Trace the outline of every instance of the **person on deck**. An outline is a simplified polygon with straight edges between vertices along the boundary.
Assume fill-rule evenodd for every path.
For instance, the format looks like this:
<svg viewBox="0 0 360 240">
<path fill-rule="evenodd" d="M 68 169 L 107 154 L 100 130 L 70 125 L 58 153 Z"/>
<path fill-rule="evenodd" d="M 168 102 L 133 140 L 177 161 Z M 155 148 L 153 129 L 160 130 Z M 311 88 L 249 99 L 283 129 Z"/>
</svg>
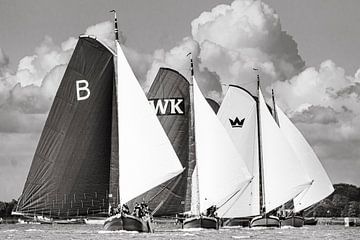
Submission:
<svg viewBox="0 0 360 240">
<path fill-rule="evenodd" d="M 126 205 L 128 204 L 123 204 L 122 207 L 122 213 L 126 214 L 130 214 L 130 211 L 128 206 Z"/>
<path fill-rule="evenodd" d="M 134 209 L 133 214 L 135 217 L 142 217 L 139 215 L 141 215 L 140 211 L 141 213 L 141 208 L 140 204 L 136 202 L 135 205 Z"/>
</svg>

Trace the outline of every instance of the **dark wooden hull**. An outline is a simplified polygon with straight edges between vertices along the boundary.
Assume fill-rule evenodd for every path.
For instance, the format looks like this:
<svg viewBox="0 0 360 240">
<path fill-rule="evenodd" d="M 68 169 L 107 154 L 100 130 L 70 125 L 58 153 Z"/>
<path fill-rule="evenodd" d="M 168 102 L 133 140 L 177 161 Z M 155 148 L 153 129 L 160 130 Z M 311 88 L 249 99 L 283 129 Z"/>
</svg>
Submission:
<svg viewBox="0 0 360 240">
<path fill-rule="evenodd" d="M 223 226 L 228 226 L 229 228 L 229 226 L 233 227 L 238 226 L 245 227 L 249 227 L 250 223 L 250 220 L 252 219 L 246 218 L 229 218 L 231 219 L 227 219 L 223 222 Z"/>
<path fill-rule="evenodd" d="M 218 219 L 214 218 L 215 217 L 199 216 L 195 216 L 197 217 L 192 217 L 186 218 L 183 222 L 182 227 L 183 229 L 194 228 L 216 229 L 219 229 L 219 226 Z"/>
<path fill-rule="evenodd" d="M 305 218 L 304 221 L 304 225 L 316 225 L 318 221 L 316 218 Z"/>
<path fill-rule="evenodd" d="M 256 216 L 251 220 L 250 225 L 251 229 L 253 227 L 280 227 L 280 222 L 279 218 L 278 218 L 274 216 Z"/>
<path fill-rule="evenodd" d="M 284 218 L 286 219 L 281 220 L 281 226 L 286 226 L 299 227 L 303 227 L 304 223 L 304 218 L 300 216 L 291 216 L 289 217 Z"/>
<path fill-rule="evenodd" d="M 107 230 L 111 231 L 124 230 L 128 231 L 147 232 L 153 232 L 153 230 L 151 224 L 150 219 L 145 220 L 131 215 L 123 214 L 119 214 L 114 216 L 113 216 L 105 220 L 104 225 L 104 229 Z"/>
</svg>

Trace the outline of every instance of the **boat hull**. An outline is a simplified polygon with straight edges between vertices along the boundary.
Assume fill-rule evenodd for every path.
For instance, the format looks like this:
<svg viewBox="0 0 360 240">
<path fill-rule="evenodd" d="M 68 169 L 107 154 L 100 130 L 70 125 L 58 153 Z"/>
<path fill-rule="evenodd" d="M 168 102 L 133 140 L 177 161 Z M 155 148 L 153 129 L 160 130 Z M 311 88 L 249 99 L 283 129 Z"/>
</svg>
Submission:
<svg viewBox="0 0 360 240">
<path fill-rule="evenodd" d="M 217 219 L 213 217 L 199 216 L 194 217 L 186 218 L 183 222 L 182 227 L 183 229 L 194 228 L 216 229 L 219 229 L 219 226 L 218 219 Z"/>
<path fill-rule="evenodd" d="M 150 219 L 145 219 L 136 217 L 131 215 L 123 214 L 120 214 L 113 216 L 105 220 L 104 225 L 103 225 L 105 230 L 111 231 L 124 230 L 128 231 L 147 232 L 153 232 L 153 230 L 151 224 Z"/>
<path fill-rule="evenodd" d="M 304 221 L 304 225 L 316 225 L 318 221 L 316 218 L 305 218 Z"/>
<path fill-rule="evenodd" d="M 223 222 L 223 226 L 233 227 L 238 226 L 245 227 L 249 227 L 250 223 L 250 220 L 252 219 L 246 218 L 229 218 L 231 219 L 227 219 Z"/>
<path fill-rule="evenodd" d="M 279 218 L 278 218 L 274 216 L 258 216 L 256 217 L 255 217 L 251 220 L 250 225 L 251 228 L 256 227 L 280 227 L 280 222 Z"/>
<path fill-rule="evenodd" d="M 304 223 L 304 218 L 300 216 L 289 216 L 291 217 L 287 217 L 283 220 L 281 220 L 281 226 L 286 226 L 299 227 L 303 227 Z"/>
</svg>

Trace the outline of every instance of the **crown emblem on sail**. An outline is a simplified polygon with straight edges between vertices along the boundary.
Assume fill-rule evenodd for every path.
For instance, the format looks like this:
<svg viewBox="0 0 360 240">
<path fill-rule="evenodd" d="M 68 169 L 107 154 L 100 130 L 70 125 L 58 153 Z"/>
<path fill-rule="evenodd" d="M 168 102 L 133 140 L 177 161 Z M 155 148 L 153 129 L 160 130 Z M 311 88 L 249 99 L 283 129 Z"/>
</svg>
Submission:
<svg viewBox="0 0 360 240">
<path fill-rule="evenodd" d="M 245 118 L 244 118 L 241 120 L 240 121 L 238 117 L 237 117 L 233 120 L 229 118 L 230 123 L 232 128 L 242 128 L 245 120 Z"/>
</svg>

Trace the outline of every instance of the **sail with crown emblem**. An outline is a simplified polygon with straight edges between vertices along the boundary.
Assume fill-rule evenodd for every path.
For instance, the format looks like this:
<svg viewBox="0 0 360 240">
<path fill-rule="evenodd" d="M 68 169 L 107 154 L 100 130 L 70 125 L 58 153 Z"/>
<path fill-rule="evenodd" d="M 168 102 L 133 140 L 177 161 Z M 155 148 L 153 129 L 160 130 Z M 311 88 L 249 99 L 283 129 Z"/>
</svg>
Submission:
<svg viewBox="0 0 360 240">
<path fill-rule="evenodd" d="M 223 206 L 223 213 L 225 217 L 238 217 L 253 216 L 258 214 L 262 214 L 262 206 L 267 213 L 275 209 L 286 202 L 294 198 L 307 188 L 311 180 L 297 160 L 297 156 L 272 117 L 268 107 L 265 102 L 260 89 L 258 98 L 253 97 L 248 91 L 240 87 L 230 85 L 229 89 L 219 109 L 218 116 L 230 135 L 238 150 L 246 160 L 247 167 L 252 175 L 253 179 L 247 188 L 232 201 Z M 259 121 L 257 121 L 257 111 L 259 114 Z M 257 132 L 259 128 L 261 135 Z"/>
</svg>

